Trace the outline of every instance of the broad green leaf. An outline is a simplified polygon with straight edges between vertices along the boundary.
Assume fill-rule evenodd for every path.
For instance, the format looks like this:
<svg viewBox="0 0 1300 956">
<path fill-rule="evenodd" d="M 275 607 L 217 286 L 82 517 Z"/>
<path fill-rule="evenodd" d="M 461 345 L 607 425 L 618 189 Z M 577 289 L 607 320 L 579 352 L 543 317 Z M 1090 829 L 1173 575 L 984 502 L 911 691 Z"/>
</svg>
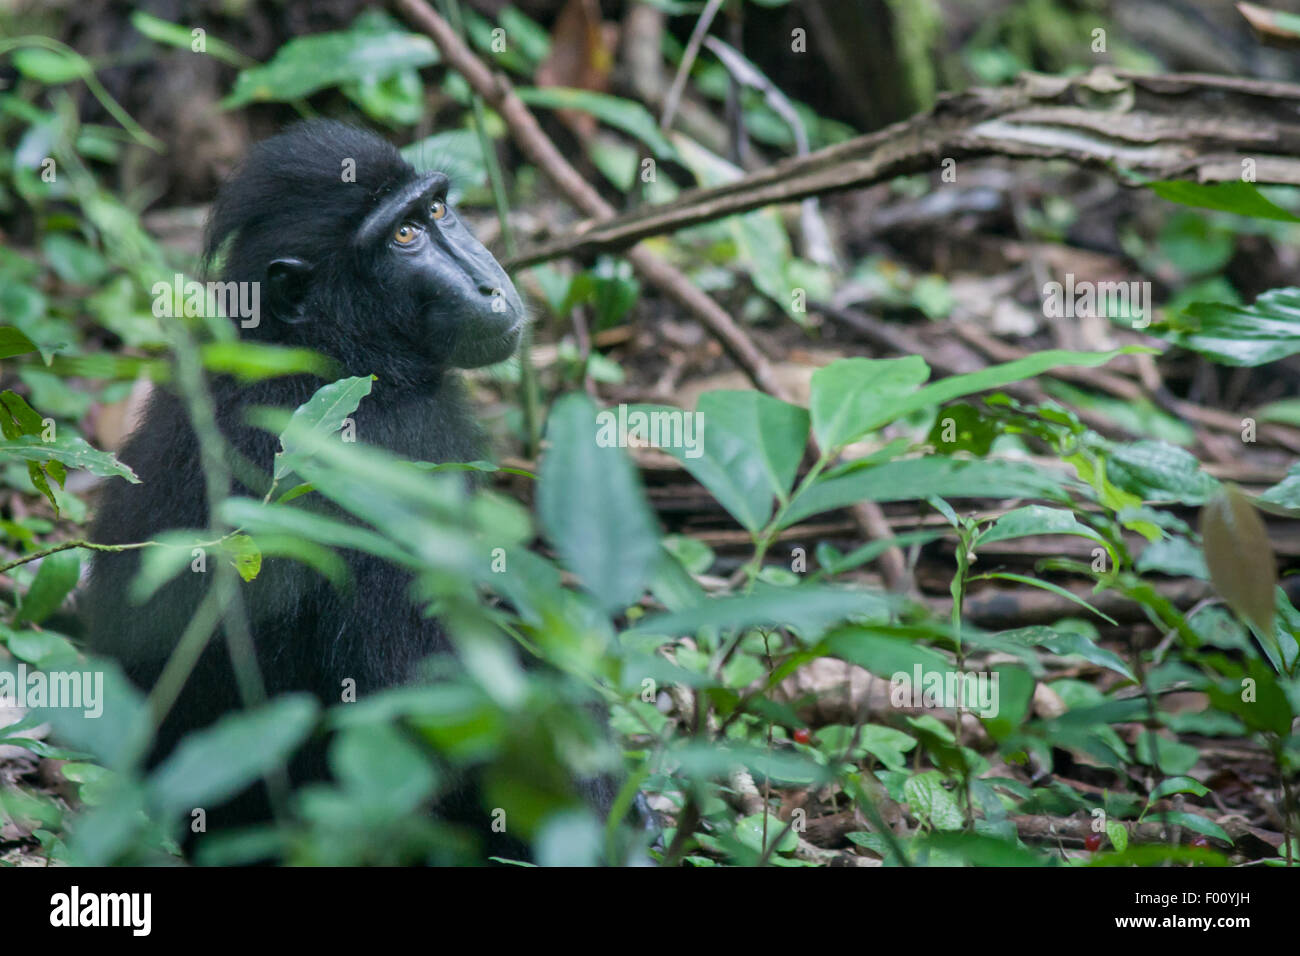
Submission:
<svg viewBox="0 0 1300 956">
<path fill-rule="evenodd" d="M 1148 798 L 1148 803 L 1152 803 L 1168 795 L 1179 793 L 1189 793 L 1199 796 L 1205 796 L 1210 792 L 1208 788 L 1193 778 L 1186 776 L 1176 776 L 1161 781 L 1152 791 Z"/>
<path fill-rule="evenodd" d="M 1031 626 L 1002 632 L 994 636 L 996 640 L 1018 644 L 1025 647 L 1040 646 L 1059 656 L 1078 656 L 1094 664 L 1111 670 L 1134 682 L 1138 681 L 1128 665 L 1117 655 L 1096 645 L 1090 638 L 1078 632 L 1042 626 Z"/>
<path fill-rule="evenodd" d="M 956 797 L 943 786 L 943 775 L 937 771 L 927 771 L 910 778 L 904 785 L 904 796 L 913 814 L 921 821 L 940 831 L 956 831 L 964 827 L 964 819 Z"/>
<path fill-rule="evenodd" d="M 64 433 L 52 442 L 43 442 L 39 436 L 24 435 L 12 440 L 0 441 L 0 462 L 8 457 L 37 462 L 56 462 L 67 467 L 83 470 L 105 477 L 122 477 L 133 483 L 140 483 L 138 479 L 130 468 L 118 461 L 112 454 L 94 449 L 83 439 Z"/>
<path fill-rule="evenodd" d="M 931 497 L 948 498 L 1042 498 L 1052 500 L 1068 500 L 1060 481 L 1044 471 L 1025 463 L 996 460 L 964 460 L 934 456 L 893 461 L 819 481 L 793 499 L 782 524 L 787 527 L 809 516 L 866 500 L 877 501 L 924 500 Z"/>
<path fill-rule="evenodd" d="M 361 29 L 317 34 L 292 39 L 281 47 L 267 64 L 242 71 L 236 79 L 233 92 L 219 103 L 223 109 L 233 109 L 251 102 L 296 100 L 322 89 L 369 77 L 385 77 L 406 69 L 423 67 L 439 62 L 438 50 L 429 38 L 399 28 L 385 29 Z"/>
<path fill-rule="evenodd" d="M 184 50 L 193 50 L 196 38 L 193 29 L 152 16 L 140 10 L 136 10 L 131 15 L 131 24 L 142 34 L 156 42 Z M 229 44 L 215 37 L 208 30 L 203 37 L 203 51 L 230 65 L 243 68 L 251 63 L 250 58 L 240 52 Z"/>
<path fill-rule="evenodd" d="M 1082 367 L 1093 367 L 1101 365 L 1122 354 L 1150 353 L 1151 349 L 1135 346 L 1107 352 L 1080 352 L 1061 350 L 1046 350 L 1004 364 L 987 367 L 977 372 L 947 377 L 911 393 L 897 404 L 888 419 L 875 423 L 874 427 L 900 419 L 918 409 L 938 406 L 959 397 L 1004 386 L 1019 381 L 1037 376 L 1053 368 L 1065 366 Z"/>
<path fill-rule="evenodd" d="M 830 655 L 860 666 L 883 679 L 890 680 L 897 674 L 904 675 L 910 683 L 917 667 L 924 673 L 947 673 L 955 669 L 949 658 L 895 629 L 887 626 L 875 627 L 867 625 L 850 624 L 836 629 L 827 636 L 824 643 Z M 914 690 L 920 695 L 924 688 L 920 687 Z"/>
<path fill-rule="evenodd" d="M 1194 351 L 1218 363 L 1231 366 L 1255 366 L 1273 362 L 1300 351 L 1300 287 L 1285 287 L 1262 293 L 1250 307 L 1214 302 L 1198 302 L 1171 316 L 1167 328 L 1149 330 L 1184 348 Z"/>
<path fill-rule="evenodd" d="M 413 566 L 417 563 L 383 535 L 364 527 L 298 507 L 274 504 L 266 504 L 246 498 L 230 498 L 223 503 L 220 512 L 223 519 L 260 539 L 264 535 L 283 536 L 288 535 L 302 537 L 322 545 L 353 549 L 377 555 L 403 566 Z"/>
<path fill-rule="evenodd" d="M 1269 504 L 1300 511 L 1300 461 L 1290 467 L 1282 481 L 1262 493 L 1257 500 L 1262 505 Z"/>
<path fill-rule="evenodd" d="M 42 48 L 21 48 L 12 54 L 13 64 L 22 74 L 47 85 L 55 85 L 64 83 L 91 75 L 93 71 L 90 65 L 82 56 L 70 51 L 66 52 Z"/>
<path fill-rule="evenodd" d="M 15 328 L 5 326 L 0 328 L 0 358 L 8 358 L 29 353 L 37 350 L 38 346 L 19 330 Z"/>
<path fill-rule="evenodd" d="M 1127 849 L 1129 841 L 1127 830 L 1120 821 L 1107 817 L 1105 825 L 1107 835 L 1116 852 L 1123 853 Z"/>
<path fill-rule="evenodd" d="M 1273 670 L 1259 656 L 1253 655 L 1247 661 L 1247 672 L 1236 677 L 1227 677 L 1209 686 L 1207 690 L 1211 705 L 1217 710 L 1236 715 L 1252 730 L 1284 736 L 1288 734 L 1295 715 L 1295 710 Z"/>
<path fill-rule="evenodd" d="M 311 732 L 320 706 L 307 694 L 293 694 L 277 698 L 254 710 L 234 712 L 212 726 L 188 735 L 151 776 L 149 783 L 152 801 L 168 816 L 185 814 L 198 807 L 211 808 L 255 782 L 258 778 L 284 763 Z"/>
<path fill-rule="evenodd" d="M 330 766 L 340 783 L 367 804 L 380 806 L 395 814 L 412 812 L 431 795 L 438 779 L 427 758 L 411 741 L 409 737 L 388 724 L 376 723 L 344 729 L 331 744 L 329 755 Z"/>
<path fill-rule="evenodd" d="M 975 547 L 998 541 L 1038 535 L 1071 535 L 1085 537 L 1101 543 L 1111 550 L 1104 538 L 1092 528 L 1079 522 L 1071 511 L 1036 505 L 1030 505 L 1010 511 L 998 519 L 975 539 Z"/>
<path fill-rule="evenodd" d="M 959 832 L 955 829 L 944 829 L 918 837 L 917 847 L 940 851 L 973 866 L 986 867 L 1041 867 L 1051 865 L 1053 858 L 1015 843 L 988 834 Z"/>
<path fill-rule="evenodd" d="M 1135 567 L 1141 574 L 1156 572 L 1173 576 L 1186 576 L 1208 581 L 1209 573 L 1201 550 L 1185 537 L 1176 536 L 1153 542 L 1146 547 L 1138 558 Z"/>
<path fill-rule="evenodd" d="M 1249 498 L 1234 485 L 1226 484 L 1220 494 L 1206 504 L 1201 513 L 1201 531 L 1205 560 L 1215 589 L 1235 611 L 1272 639 L 1275 612 L 1274 591 L 1277 581 L 1276 561 L 1264 523 Z"/>
<path fill-rule="evenodd" d="M 696 413 L 696 447 L 684 447 L 685 443 L 659 446 L 678 459 L 743 527 L 752 532 L 760 531 L 772 514 L 774 500 L 785 501 L 788 495 L 808 441 L 808 413 L 801 408 L 754 391 L 714 391 L 700 396 Z M 679 416 L 692 413 L 653 406 L 633 406 L 628 413 L 641 411 Z"/>
<path fill-rule="evenodd" d="M 890 610 L 891 598 L 869 592 L 816 586 L 789 588 L 760 584 L 750 593 L 709 599 L 680 611 L 650 616 L 622 634 L 624 639 L 647 635 L 692 635 L 706 627 L 725 629 L 769 626 L 788 627 L 799 631 L 804 640 L 812 640 L 829 625 L 856 615 L 880 616 Z"/>
<path fill-rule="evenodd" d="M 369 394 L 376 376 L 362 376 L 342 379 L 319 388 L 309 400 L 294 411 L 281 437 L 282 450 L 276 454 L 274 476 L 278 481 L 293 471 L 294 459 L 304 451 L 296 436 L 305 430 L 320 435 L 331 435 L 342 428 L 347 418 L 356 411 L 362 399 Z"/>
<path fill-rule="evenodd" d="M 245 341 L 209 342 L 200 348 L 203 365 L 210 371 L 231 374 L 243 381 L 253 381 L 265 378 L 304 373 L 329 378 L 334 366 L 333 360 L 308 349 L 288 347 Z"/>
<path fill-rule="evenodd" d="M 1197 458 L 1188 451 L 1163 442 L 1141 441 L 1127 444 L 1116 444 L 1109 447 L 1106 476 L 1113 485 L 1138 496 L 1145 501 L 1169 501 L 1192 505 L 1202 504 L 1219 490 L 1219 482 L 1203 470 Z"/>
<path fill-rule="evenodd" d="M 64 281 L 84 285 L 93 285 L 99 283 L 107 273 L 109 266 L 100 253 L 84 242 L 64 233 L 53 233 L 42 241 L 42 251 L 49 264 Z"/>
<path fill-rule="evenodd" d="M 537 489 L 538 516 L 547 536 L 565 563 L 606 611 L 613 613 L 636 601 L 641 595 L 660 556 L 658 528 L 633 465 L 625 451 L 599 439 L 596 407 L 583 395 L 573 394 L 560 399 L 552 408 L 547 427 L 549 446 L 542 463 Z"/>
<path fill-rule="evenodd" d="M 1234 842 L 1228 833 L 1217 824 L 1201 815 L 1183 811 L 1162 811 L 1151 814 L 1152 818 L 1171 826 L 1181 826 L 1194 832 L 1211 837 L 1232 845 Z"/>
<path fill-rule="evenodd" d="M 1152 191 L 1162 198 L 1188 206 L 1227 212 L 1250 217 L 1300 223 L 1300 218 L 1273 203 L 1263 195 L 1255 184 L 1239 181 L 1205 184 L 1188 181 L 1168 181 L 1150 184 Z"/>
<path fill-rule="evenodd" d="M 576 110 L 589 113 L 601 121 L 628 134 L 648 147 L 661 159 L 675 159 L 676 152 L 670 142 L 665 138 L 653 116 L 640 103 L 603 93 L 567 87 L 519 87 L 514 91 L 526 105 L 557 109 Z"/>
<path fill-rule="evenodd" d="M 41 721 L 49 721 L 57 739 L 65 746 L 91 754 L 106 768 L 122 771 L 129 769 L 144 757 L 151 739 L 150 716 L 144 697 L 125 676 L 115 660 L 93 659 L 72 672 L 84 681 L 87 675 L 93 676 L 93 685 L 82 686 L 82 707 L 48 707 L 34 710 L 33 714 Z"/>
<path fill-rule="evenodd" d="M 835 361 L 814 373 L 811 385 L 810 408 L 814 433 L 824 453 L 838 449 L 899 416 L 894 411 L 903 396 L 913 392 L 929 378 L 929 366 L 918 355 L 892 359 L 847 358 Z"/>
<path fill-rule="evenodd" d="M 31 586 L 23 598 L 15 619 L 16 624 L 28 622 L 39 624 L 58 608 L 77 583 L 81 565 L 80 555 L 77 550 L 71 549 L 49 555 L 42 559 Z"/>
<path fill-rule="evenodd" d="M 14 631 L 0 622 L 0 641 L 13 656 L 34 666 L 46 670 L 61 667 L 76 669 L 80 666 L 78 650 L 67 639 L 52 631 L 32 628 Z"/>
</svg>

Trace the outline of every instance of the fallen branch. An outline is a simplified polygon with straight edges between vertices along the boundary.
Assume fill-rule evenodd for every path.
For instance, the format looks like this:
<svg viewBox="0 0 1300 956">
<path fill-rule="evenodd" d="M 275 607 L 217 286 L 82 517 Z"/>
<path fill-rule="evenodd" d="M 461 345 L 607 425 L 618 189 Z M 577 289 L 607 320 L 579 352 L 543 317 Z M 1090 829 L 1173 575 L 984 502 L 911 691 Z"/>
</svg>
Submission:
<svg viewBox="0 0 1300 956">
<path fill-rule="evenodd" d="M 943 160 L 995 156 L 1023 159 L 1061 159 L 1108 172 L 1125 182 L 1186 179 L 1204 183 L 1241 180 L 1249 168 L 1258 183 L 1300 184 L 1300 85 L 1197 74 L 1145 75 L 1099 69 L 1083 76 L 1065 78 L 1025 73 L 1015 84 L 998 88 L 978 88 L 943 96 L 931 111 L 864 136 L 779 163 L 720 186 L 686 192 L 673 202 L 640 208 L 618 217 L 596 214 L 567 235 L 523 251 L 509 265 L 526 266 L 564 256 L 585 256 L 626 248 L 644 239 L 764 206 L 883 182 L 900 175 L 937 170 Z"/>
</svg>

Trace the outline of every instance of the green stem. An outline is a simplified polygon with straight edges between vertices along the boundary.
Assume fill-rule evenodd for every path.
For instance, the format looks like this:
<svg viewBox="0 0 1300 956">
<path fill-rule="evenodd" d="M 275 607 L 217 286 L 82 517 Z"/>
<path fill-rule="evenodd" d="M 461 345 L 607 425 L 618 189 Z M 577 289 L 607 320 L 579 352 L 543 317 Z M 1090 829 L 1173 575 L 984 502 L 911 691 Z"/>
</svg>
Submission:
<svg viewBox="0 0 1300 956">
<path fill-rule="evenodd" d="M 0 574 L 5 573 L 23 564 L 40 559 L 59 552 L 76 548 L 82 548 L 95 551 L 116 552 L 158 545 L 161 543 L 151 541 L 127 544 L 113 545 L 95 543 L 80 539 L 76 539 L 59 543 L 28 554 L 8 562 L 0 566 Z"/>
</svg>

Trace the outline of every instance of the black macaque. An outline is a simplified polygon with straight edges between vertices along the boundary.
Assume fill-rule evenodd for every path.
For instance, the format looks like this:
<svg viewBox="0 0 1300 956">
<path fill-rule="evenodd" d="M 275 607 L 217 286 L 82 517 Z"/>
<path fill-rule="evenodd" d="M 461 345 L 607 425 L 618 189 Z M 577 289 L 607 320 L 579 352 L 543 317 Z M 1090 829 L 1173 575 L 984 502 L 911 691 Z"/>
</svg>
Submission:
<svg viewBox="0 0 1300 956">
<path fill-rule="evenodd" d="M 361 439 L 416 461 L 465 461 L 483 458 L 483 440 L 455 371 L 505 360 L 515 350 L 525 318 L 522 301 L 499 263 L 470 233 L 447 203 L 447 176 L 417 173 L 389 143 L 368 132 L 337 122 L 312 119 L 257 145 L 219 193 L 209 221 L 205 253 L 208 264 L 223 256 L 220 280 L 261 284 L 259 323 L 240 332 L 244 338 L 312 349 L 337 361 L 341 375 L 377 375 L 372 392 L 353 417 Z M 355 678 L 358 695 L 407 681 L 419 660 L 451 648 L 438 624 L 409 601 L 407 575 L 374 556 L 348 551 L 353 588 L 341 592 L 304 566 L 273 558 L 243 590 L 250 630 L 269 695 L 305 689 L 328 703 L 338 702 L 342 678 Z M 108 482 L 99 505 L 92 539 L 106 544 L 146 541 L 169 529 L 207 527 L 209 518 L 197 441 L 180 399 L 167 389 L 155 388 L 141 424 L 119 455 L 143 483 Z M 119 659 L 137 686 L 151 688 L 204 593 L 210 575 L 182 573 L 144 606 L 132 606 L 125 597 L 139 564 L 138 551 L 96 554 L 85 602 L 92 651 Z M 250 406 L 296 408 L 324 382 L 308 375 L 242 384 L 223 376 L 211 381 L 218 426 L 235 454 L 269 475 L 278 439 L 244 420 Z M 161 760 L 185 733 L 210 724 L 241 703 L 224 638 L 214 635 L 162 729 L 152 760 Z M 471 781 L 436 812 L 480 832 L 486 853 L 520 855 L 521 847 L 493 835 Z M 208 814 L 209 830 L 266 820 L 270 812 L 262 784 Z M 318 741 L 298 755 L 290 769 L 294 783 L 326 777 L 325 744 Z M 581 784 L 592 807 L 606 814 L 613 796 L 611 780 Z M 267 488 L 248 487 L 236 468 L 235 492 L 260 497 Z"/>
</svg>

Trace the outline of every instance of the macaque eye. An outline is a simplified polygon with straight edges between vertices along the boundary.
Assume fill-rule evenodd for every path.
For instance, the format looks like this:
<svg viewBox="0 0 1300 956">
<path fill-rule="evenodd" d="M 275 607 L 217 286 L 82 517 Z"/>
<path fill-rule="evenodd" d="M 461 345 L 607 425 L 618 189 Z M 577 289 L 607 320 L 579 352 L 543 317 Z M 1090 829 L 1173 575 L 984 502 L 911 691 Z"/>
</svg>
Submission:
<svg viewBox="0 0 1300 956">
<path fill-rule="evenodd" d="M 430 215 L 433 220 L 441 220 L 447 215 L 448 209 L 445 203 L 441 200 L 435 200 L 431 203 L 430 210 Z"/>
<path fill-rule="evenodd" d="M 413 225 L 409 223 L 403 223 L 395 232 L 393 236 L 394 241 L 401 245 L 407 245 L 414 241 L 420 231 Z"/>
</svg>

